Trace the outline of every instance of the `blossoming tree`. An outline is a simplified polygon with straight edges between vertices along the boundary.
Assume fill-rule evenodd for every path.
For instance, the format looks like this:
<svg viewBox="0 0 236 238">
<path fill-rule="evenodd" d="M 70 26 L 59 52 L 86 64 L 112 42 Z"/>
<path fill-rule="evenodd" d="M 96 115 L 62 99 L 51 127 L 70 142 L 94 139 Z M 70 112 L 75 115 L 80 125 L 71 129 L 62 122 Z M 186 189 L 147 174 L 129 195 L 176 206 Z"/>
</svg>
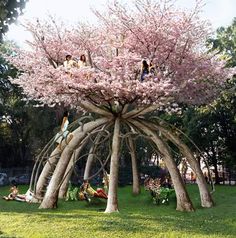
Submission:
<svg viewBox="0 0 236 238">
<path fill-rule="evenodd" d="M 37 100 L 43 104 L 53 105 L 57 103 L 61 103 L 95 113 L 99 118 L 82 125 L 72 132 L 73 138 L 69 143 L 63 142 L 61 151 L 56 147 L 50 157 L 50 162 L 55 164 L 55 170 L 41 204 L 40 208 L 54 208 L 62 187 L 66 188 L 66 183 L 62 183 L 63 178 L 70 167 L 74 153 L 79 153 L 89 137 L 90 133 L 100 132 L 103 127 L 113 128 L 111 137 L 110 180 L 106 213 L 118 211 L 117 193 L 118 179 L 119 156 L 121 145 L 121 131 L 123 127 L 130 128 L 129 145 L 134 153 L 132 134 L 142 134 L 153 143 L 162 156 L 169 171 L 176 192 L 177 204 L 177 210 L 193 211 L 193 207 L 181 177 L 171 153 L 168 142 L 175 144 L 186 158 L 196 175 L 201 199 L 202 207 L 213 207 L 213 200 L 207 188 L 206 182 L 197 160 L 175 132 L 169 129 L 153 117 L 148 116 L 150 112 L 158 110 L 164 106 L 179 103 L 198 105 L 210 102 L 219 92 L 225 80 L 231 75 L 232 71 L 223 67 L 224 63 L 211 54 L 204 48 L 205 40 L 210 36 L 209 23 L 199 20 L 200 2 L 196 0 L 196 7 L 190 11 L 176 9 L 172 1 L 138 0 L 130 8 L 115 1 L 107 5 L 107 11 L 102 13 L 95 12 L 100 23 L 95 26 L 80 24 L 70 28 L 54 20 L 27 24 L 26 28 L 33 34 L 34 40 L 30 42 L 31 50 L 27 51 L 18 51 L 16 55 L 9 60 L 23 72 L 13 82 L 20 85 L 28 97 Z M 86 54 L 90 65 L 82 68 L 72 68 L 68 71 L 62 65 L 65 57 L 68 53 L 72 55 Z M 153 64 L 157 67 L 157 73 L 147 75 L 142 83 L 140 79 L 140 63 L 142 59 L 152 60 Z M 36 194 L 40 195 L 43 182 L 51 167 L 46 164 L 38 180 Z"/>
</svg>

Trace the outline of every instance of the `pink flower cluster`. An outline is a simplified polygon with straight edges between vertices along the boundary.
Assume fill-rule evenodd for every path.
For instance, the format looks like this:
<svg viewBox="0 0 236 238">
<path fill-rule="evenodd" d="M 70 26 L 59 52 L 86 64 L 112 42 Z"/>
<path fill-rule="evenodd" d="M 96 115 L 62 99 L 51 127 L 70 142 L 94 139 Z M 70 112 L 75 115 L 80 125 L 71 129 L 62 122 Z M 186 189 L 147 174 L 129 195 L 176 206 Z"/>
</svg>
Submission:
<svg viewBox="0 0 236 238">
<path fill-rule="evenodd" d="M 196 104 L 203 104 L 212 100 L 220 91 L 226 79 L 234 73 L 236 69 L 226 69 L 223 62 L 213 55 L 208 53 L 204 45 L 210 31 L 208 23 L 200 20 L 198 16 L 200 9 L 198 1 L 195 8 L 190 12 L 176 9 L 172 1 L 139 0 L 129 9 L 115 1 L 109 4 L 105 13 L 95 12 L 100 23 L 96 26 L 80 24 L 70 27 L 52 18 L 44 22 L 38 21 L 25 25 L 26 29 L 33 34 L 34 40 L 29 43 L 31 50 L 26 51 L 18 50 L 14 56 L 7 59 L 22 71 L 18 78 L 11 81 L 22 87 L 29 98 L 35 99 L 45 104 L 51 105 L 62 102 L 75 108 L 82 99 L 98 105 L 111 104 L 118 101 L 122 104 L 130 103 L 140 105 L 149 105 L 153 104 L 162 105 L 169 102 Z M 76 56 L 85 54 L 90 65 L 82 68 L 72 68 L 69 73 L 63 66 L 63 62 L 67 53 Z M 144 81 L 140 81 L 142 59 L 152 60 L 156 67 L 157 74 L 148 74 Z"/>
</svg>

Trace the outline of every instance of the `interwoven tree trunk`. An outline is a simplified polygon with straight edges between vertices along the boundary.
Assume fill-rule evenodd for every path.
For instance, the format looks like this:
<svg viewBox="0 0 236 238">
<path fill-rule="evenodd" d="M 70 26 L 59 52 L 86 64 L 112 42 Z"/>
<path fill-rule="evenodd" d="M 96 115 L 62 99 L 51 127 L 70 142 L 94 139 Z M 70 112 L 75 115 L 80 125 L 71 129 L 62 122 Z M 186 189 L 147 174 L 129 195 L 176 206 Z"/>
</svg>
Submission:
<svg viewBox="0 0 236 238">
<path fill-rule="evenodd" d="M 74 151 L 78 146 L 84 140 L 88 133 L 107 122 L 109 120 L 106 118 L 100 118 L 102 119 L 98 119 L 94 122 L 90 122 L 84 125 L 83 127 L 83 131 L 81 131 L 81 128 L 76 129 L 72 134 L 73 134 L 73 138 L 72 139 L 63 151 L 60 159 L 57 165 L 51 180 L 47 189 L 46 193 L 42 202 L 40 206 L 40 208 L 54 208 L 57 206 L 57 202 L 60 185 L 64 175 L 69 162 Z"/>
</svg>

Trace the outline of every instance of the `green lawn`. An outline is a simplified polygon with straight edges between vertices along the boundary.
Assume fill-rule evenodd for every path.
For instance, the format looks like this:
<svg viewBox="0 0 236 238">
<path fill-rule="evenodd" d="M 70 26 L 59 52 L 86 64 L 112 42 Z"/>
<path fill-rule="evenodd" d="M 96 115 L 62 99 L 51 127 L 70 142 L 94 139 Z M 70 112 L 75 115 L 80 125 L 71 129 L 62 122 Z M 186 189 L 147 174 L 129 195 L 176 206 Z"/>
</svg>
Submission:
<svg viewBox="0 0 236 238">
<path fill-rule="evenodd" d="M 214 195 L 216 206 L 210 209 L 205 209 L 201 208 L 196 185 L 189 185 L 188 189 L 195 207 L 197 211 L 190 213 L 186 213 L 175 211 L 175 199 L 173 194 L 169 205 L 153 205 L 150 197 L 148 193 L 143 190 L 141 195 L 137 197 L 131 196 L 131 187 L 119 188 L 119 205 L 120 213 L 114 214 L 104 214 L 105 204 L 100 202 L 89 204 L 85 202 L 68 202 L 60 201 L 58 210 L 39 210 L 37 204 L 30 204 L 12 201 L 8 202 L 0 199 L 0 237 L 13 238 L 19 237 L 30 238 L 44 237 L 51 238 L 73 238 L 77 237 L 84 238 L 114 238 L 118 237 L 127 238 L 136 238 L 140 237 L 145 238 L 201 238 L 205 237 L 212 238 L 236 238 L 236 187 L 222 186 L 216 187 L 216 191 Z M 8 194 L 8 187 L 0 188 L 0 195 Z M 25 187 L 20 187 L 21 192 L 27 189 Z"/>
</svg>

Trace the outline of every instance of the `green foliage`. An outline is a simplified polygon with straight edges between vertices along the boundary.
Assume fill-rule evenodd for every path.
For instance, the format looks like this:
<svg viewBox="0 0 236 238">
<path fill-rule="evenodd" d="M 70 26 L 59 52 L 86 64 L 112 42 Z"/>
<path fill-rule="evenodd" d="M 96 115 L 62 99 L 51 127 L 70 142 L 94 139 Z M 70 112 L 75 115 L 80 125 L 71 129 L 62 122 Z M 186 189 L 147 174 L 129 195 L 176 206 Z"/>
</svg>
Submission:
<svg viewBox="0 0 236 238">
<path fill-rule="evenodd" d="M 16 21 L 17 17 L 22 14 L 22 10 L 23 10 L 27 1 L 28 0 L 1 0 L 0 3 L 0 42 L 1 42 L 3 34 L 8 31 L 8 25 Z"/>
<path fill-rule="evenodd" d="M 119 203 L 120 213 L 116 214 L 103 214 L 107 203 L 89 204 L 84 201 L 73 201 L 69 202 L 59 201 L 57 210 L 48 210 L 38 209 L 38 204 L 32 204 L 22 203 L 14 201 L 8 202 L 0 199 L 0 220 L 2 237 L 47 238 L 61 237 L 74 238 L 78 237 L 95 238 L 111 237 L 114 238 L 122 237 L 131 238 L 190 238 L 234 238 L 236 233 L 236 186 L 216 186 L 216 192 L 213 194 L 216 206 L 212 208 L 200 208 L 200 200 L 197 186 L 193 185 L 189 185 L 188 190 L 194 205 L 197 209 L 196 212 L 186 213 L 175 211 L 176 204 L 174 196 L 170 196 L 170 204 L 167 206 L 157 206 L 152 203 L 152 198 L 148 193 L 143 191 L 139 196 L 132 196 L 132 190 L 131 186 L 123 187 L 118 190 L 119 196 Z M 1 188 L 1 195 L 8 195 L 8 188 Z M 25 187 L 19 187 L 22 192 L 28 189 Z"/>
<path fill-rule="evenodd" d="M 162 187 L 159 187 L 161 188 L 154 190 L 156 191 L 152 191 L 153 203 L 157 205 L 164 204 L 169 204 L 170 195 L 176 190 L 172 189 Z"/>
<path fill-rule="evenodd" d="M 171 115 L 165 114 L 161 115 L 162 118 L 183 131 L 200 149 L 204 154 L 209 164 L 214 166 L 214 170 L 217 182 L 218 177 L 217 170 L 217 165 L 223 165 L 229 172 L 236 169 L 236 148 L 235 144 L 236 138 L 236 78 L 235 76 L 227 81 L 224 89 L 217 99 L 211 104 L 200 107 L 192 107 L 184 108 L 182 115 Z M 209 39 L 207 43 L 210 51 L 214 51 L 223 59 L 227 61 L 227 67 L 232 67 L 236 66 L 236 17 L 228 28 L 222 27 L 217 30 L 215 38 Z M 182 138 L 189 146 L 195 154 L 199 154 L 199 152 L 193 144 L 185 137 L 180 135 Z"/>
<path fill-rule="evenodd" d="M 26 166 L 32 159 L 48 141 L 54 135 L 53 130 L 55 126 L 59 126 L 59 122 L 56 119 L 56 110 L 47 107 L 35 108 L 35 102 L 29 102 L 25 101 L 20 89 L 11 83 L 8 79 L 8 77 L 14 78 L 18 73 L 17 69 L 8 64 L 8 63 L 4 58 L 0 56 L 0 165 L 7 167 L 14 166 Z M 0 45 L 0 52 L 3 54 L 12 54 L 10 48 L 11 42 L 6 42 Z"/>
<path fill-rule="evenodd" d="M 230 26 L 226 27 L 221 27 L 217 30 L 216 34 L 216 38 L 212 38 L 207 41 L 208 45 L 209 46 L 211 51 L 213 50 L 217 51 L 217 53 L 222 55 L 222 58 L 226 60 L 227 61 L 227 65 L 228 67 L 232 67 L 236 66 L 236 18 L 234 18 L 233 22 Z"/>
</svg>

